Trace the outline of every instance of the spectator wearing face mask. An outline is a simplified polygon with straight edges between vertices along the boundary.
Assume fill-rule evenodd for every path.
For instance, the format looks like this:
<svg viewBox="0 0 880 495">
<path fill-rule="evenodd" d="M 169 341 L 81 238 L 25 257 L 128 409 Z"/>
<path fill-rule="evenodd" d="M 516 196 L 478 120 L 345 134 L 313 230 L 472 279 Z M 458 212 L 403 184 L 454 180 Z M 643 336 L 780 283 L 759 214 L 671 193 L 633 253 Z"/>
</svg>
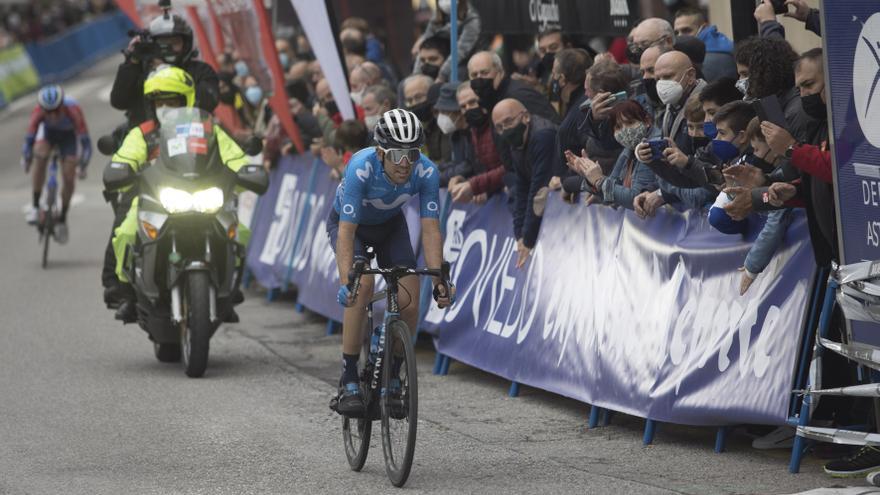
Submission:
<svg viewBox="0 0 880 495">
<path fill-rule="evenodd" d="M 458 37 L 457 44 L 459 67 L 460 74 L 466 71 L 464 66 L 473 53 L 482 48 L 480 41 L 481 29 L 481 22 L 479 14 L 467 0 L 456 0 L 457 4 L 458 26 Z M 451 25 L 450 20 L 452 0 L 438 0 L 437 8 L 424 33 L 414 44 L 411 52 L 414 58 L 418 55 L 421 43 L 430 38 L 437 36 L 444 36 L 451 40 Z M 438 77 L 439 81 L 449 81 L 451 73 L 451 58 L 447 58 L 441 67 Z"/>
<path fill-rule="evenodd" d="M 243 121 L 245 125 L 260 135 L 268 121 L 266 114 L 266 104 L 263 90 L 259 85 L 255 77 L 251 76 L 245 76 L 241 92 L 244 100 L 242 109 Z"/>
<path fill-rule="evenodd" d="M 349 77 L 350 95 L 355 105 L 362 106 L 365 92 L 368 87 L 385 83 L 381 69 L 375 64 L 371 62 L 364 62 L 351 71 Z"/>
<path fill-rule="evenodd" d="M 625 73 L 620 66 L 612 61 L 602 61 L 592 66 L 589 70 L 585 79 L 585 95 L 591 99 L 591 103 L 579 128 L 582 134 L 583 144 L 572 146 L 573 142 L 569 139 L 569 143 L 562 152 L 569 151 L 579 155 L 581 147 L 586 149 L 587 155 L 599 164 L 605 176 L 611 172 L 621 152 L 620 144 L 614 139 L 614 130 L 609 118 L 614 106 L 620 103 L 614 95 L 627 91 L 628 83 Z M 563 125 L 561 133 L 566 131 Z"/>
<path fill-rule="evenodd" d="M 468 72 L 471 83 L 471 87 L 480 99 L 480 104 L 491 112 L 495 104 L 503 99 L 512 98 L 518 100 L 528 111 L 532 116 L 539 116 L 554 122 L 559 122 L 559 116 L 550 104 L 547 98 L 523 82 L 511 79 L 505 72 L 500 58 L 495 52 L 483 51 L 474 54 L 468 62 Z"/>
<path fill-rule="evenodd" d="M 608 122 L 613 131 L 613 135 L 622 148 L 621 152 L 610 174 L 605 174 L 599 164 L 588 157 L 587 153 L 582 153 L 580 157 L 571 151 L 566 151 L 565 157 L 569 167 L 583 179 L 579 190 L 589 191 L 604 204 L 633 210 L 635 197 L 643 192 L 656 190 L 658 186 L 656 177 L 649 167 L 635 158 L 634 151 L 635 147 L 644 140 L 659 137 L 660 131 L 653 124 L 650 114 L 637 102 L 629 100 L 613 106 L 608 116 Z"/>
<path fill-rule="evenodd" d="M 697 78 L 696 72 L 691 61 L 683 52 L 671 51 L 660 56 L 655 65 L 655 75 L 657 79 L 657 91 L 659 99 L 665 107 L 663 111 L 657 118 L 664 138 L 669 138 L 686 154 L 692 154 L 691 144 L 687 132 L 686 120 L 684 113 L 684 104 L 692 94 L 698 94 L 706 84 L 704 80 Z"/>
<path fill-rule="evenodd" d="M 642 89 L 649 103 L 652 116 L 658 115 L 662 110 L 664 106 L 657 93 L 657 81 L 655 72 L 656 62 L 660 56 L 672 50 L 664 44 L 647 48 L 642 54 L 639 63 L 639 68 L 641 75 L 641 80 L 633 83 L 636 87 L 635 90 L 638 94 Z"/>
<path fill-rule="evenodd" d="M 282 39 L 275 40 L 276 49 L 281 67 L 284 72 L 288 71 L 295 60 L 295 55 L 288 40 Z"/>
<path fill-rule="evenodd" d="M 558 96 L 560 114 L 563 118 L 557 137 L 557 151 L 558 155 L 557 168 L 554 172 L 554 189 L 560 177 L 569 175 L 564 166 L 564 151 L 569 150 L 577 151 L 584 146 L 584 136 L 580 130 L 580 126 L 584 119 L 583 113 L 579 107 L 587 99 L 585 87 L 586 74 L 591 65 L 593 60 L 589 53 L 582 49 L 564 49 L 556 54 L 551 80 L 551 91 Z"/>
<path fill-rule="evenodd" d="M 702 65 L 703 76 L 709 83 L 724 77 L 736 77 L 736 68 L 733 56 L 733 42 L 722 33 L 718 31 L 717 26 L 709 24 L 702 10 L 691 7 L 685 7 L 676 12 L 674 22 L 674 35 L 679 36 L 694 36 L 703 42 L 705 46 L 705 55 Z"/>
<path fill-rule="evenodd" d="M 464 117 L 468 127 L 469 137 L 474 153 L 473 176 L 466 180 L 463 176 L 450 178 L 449 191 L 452 195 L 453 201 L 460 202 L 484 202 L 488 196 L 504 187 L 504 178 L 506 171 L 498 151 L 500 138 L 495 134 L 491 118 L 487 110 L 481 106 L 478 97 L 471 87 L 469 80 L 458 85 L 456 92 L 456 97 L 460 112 Z"/>
<path fill-rule="evenodd" d="M 475 159 L 473 146 L 469 138 L 468 124 L 460 110 L 456 97 L 456 90 L 459 83 L 445 83 L 439 87 L 439 96 L 434 106 L 436 116 L 437 125 L 441 132 L 451 144 L 450 161 L 437 163 L 440 173 L 440 187 L 447 187 L 451 179 L 455 177 L 459 182 L 473 176 L 474 167 L 473 163 Z"/>
<path fill-rule="evenodd" d="M 735 55 L 738 73 L 740 78 L 737 82 L 737 87 L 747 100 L 757 100 L 776 95 L 783 110 L 788 130 L 798 141 L 805 141 L 810 134 L 814 132 L 818 123 L 802 111 L 801 102 L 794 78 L 794 64 L 798 57 L 787 41 L 776 38 L 762 38 L 752 37 L 737 45 Z"/>
<path fill-rule="evenodd" d="M 541 93 L 549 96 L 552 101 L 558 101 L 558 96 L 554 96 L 551 89 L 552 72 L 556 55 L 564 49 L 571 48 L 571 43 L 563 34 L 559 26 L 551 24 L 543 27 L 536 37 L 538 61 L 530 71 L 522 74 L 516 73 L 511 75 L 516 79 L 523 81 Z"/>
<path fill-rule="evenodd" d="M 364 18 L 351 16 L 345 19 L 340 26 L 341 31 L 352 27 L 361 32 L 365 40 L 365 54 L 366 60 L 374 63 L 380 65 L 385 63 L 384 48 L 381 42 L 371 33 L 369 22 Z"/>
<path fill-rule="evenodd" d="M 631 41 L 628 42 L 627 51 L 627 59 L 633 64 L 640 64 L 641 58 L 645 50 L 653 46 L 664 47 L 671 50 L 674 42 L 674 33 L 673 26 L 665 19 L 655 17 L 642 20 L 631 32 Z"/>
<path fill-rule="evenodd" d="M 364 121 L 370 137 L 381 116 L 381 115 L 395 107 L 397 98 L 393 91 L 385 84 L 369 86 L 365 91 L 362 106 L 364 113 Z"/>
<path fill-rule="evenodd" d="M 553 173 L 555 157 L 556 125 L 548 120 L 536 115 L 531 115 L 521 101 L 511 98 L 502 100 L 493 108 L 492 119 L 495 130 L 510 149 L 511 167 L 515 174 L 513 198 L 514 202 L 513 228 L 517 243 L 517 268 L 523 268 L 535 246 L 540 228 L 541 220 L 534 207 L 534 200 L 541 190 L 546 188 Z"/>
<path fill-rule="evenodd" d="M 413 69 L 414 74 L 423 74 L 438 82 L 442 81 L 440 74 L 440 70 L 448 57 L 450 48 L 449 39 L 441 36 L 434 36 L 424 40 L 420 45 Z"/>
<path fill-rule="evenodd" d="M 441 84 L 433 83 L 429 77 L 420 74 L 408 77 L 404 83 L 404 102 L 407 108 L 420 119 L 425 136 L 424 153 L 435 162 L 448 162 L 451 158 L 452 149 L 450 141 L 438 126 L 434 107 L 439 97 Z"/>
</svg>

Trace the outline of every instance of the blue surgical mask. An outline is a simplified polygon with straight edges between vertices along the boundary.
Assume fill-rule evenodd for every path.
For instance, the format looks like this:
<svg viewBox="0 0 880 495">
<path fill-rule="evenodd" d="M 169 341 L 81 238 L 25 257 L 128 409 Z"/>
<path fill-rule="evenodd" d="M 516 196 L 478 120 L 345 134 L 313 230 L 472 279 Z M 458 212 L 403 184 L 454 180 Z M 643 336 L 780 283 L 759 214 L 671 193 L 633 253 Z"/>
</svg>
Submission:
<svg viewBox="0 0 880 495">
<path fill-rule="evenodd" d="M 285 71 L 289 68 L 290 61 L 289 57 L 286 53 L 282 52 L 280 53 L 279 54 L 279 60 L 280 64 Z"/>
<path fill-rule="evenodd" d="M 714 139 L 717 135 L 717 128 L 714 122 L 703 122 L 703 131 L 705 136 L 709 138 Z"/>
<path fill-rule="evenodd" d="M 246 77 L 249 73 L 249 69 L 247 65 L 244 61 L 239 61 L 235 63 L 235 69 L 237 76 L 242 77 Z"/>
<path fill-rule="evenodd" d="M 719 139 L 713 139 L 711 145 L 711 150 L 713 154 L 723 162 L 728 162 L 736 157 L 740 154 L 739 150 L 733 143 Z"/>
<path fill-rule="evenodd" d="M 251 86 L 245 89 L 245 97 L 248 102 L 252 105 L 257 105 L 261 101 L 263 97 L 263 93 L 262 89 L 258 86 Z"/>
</svg>

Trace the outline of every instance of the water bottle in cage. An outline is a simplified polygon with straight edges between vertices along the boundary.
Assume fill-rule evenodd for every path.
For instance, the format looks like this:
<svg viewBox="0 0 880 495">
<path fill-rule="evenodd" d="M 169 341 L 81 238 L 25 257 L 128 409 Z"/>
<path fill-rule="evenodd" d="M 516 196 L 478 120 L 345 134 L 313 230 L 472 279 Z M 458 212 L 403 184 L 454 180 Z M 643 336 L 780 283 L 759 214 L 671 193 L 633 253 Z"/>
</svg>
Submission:
<svg viewBox="0 0 880 495">
<path fill-rule="evenodd" d="M 381 325 L 376 326 L 371 334 L 369 359 L 371 364 L 375 364 L 376 357 L 378 353 L 379 339 L 380 337 Z"/>
</svg>

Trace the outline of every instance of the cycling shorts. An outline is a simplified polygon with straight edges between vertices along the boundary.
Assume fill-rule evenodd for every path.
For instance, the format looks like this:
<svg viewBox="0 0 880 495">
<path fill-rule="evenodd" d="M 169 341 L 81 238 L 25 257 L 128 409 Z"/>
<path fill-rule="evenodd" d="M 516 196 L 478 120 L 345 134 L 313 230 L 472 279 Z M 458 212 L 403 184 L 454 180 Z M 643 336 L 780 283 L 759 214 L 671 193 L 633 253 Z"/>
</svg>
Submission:
<svg viewBox="0 0 880 495">
<path fill-rule="evenodd" d="M 372 225 L 358 225 L 354 239 L 354 256 L 367 258 L 366 247 L 373 247 L 379 268 L 391 268 L 397 266 L 416 268 L 416 260 L 411 243 L 406 219 L 402 211 L 383 223 Z M 331 208 L 327 226 L 327 232 L 329 236 L 332 249 L 336 252 L 340 216 L 335 210 Z"/>
<path fill-rule="evenodd" d="M 50 149 L 57 148 L 59 153 L 62 158 L 78 156 L 78 145 L 76 131 L 68 131 L 46 130 L 45 125 L 41 124 L 35 139 L 37 143 L 45 142 L 49 144 Z"/>
</svg>

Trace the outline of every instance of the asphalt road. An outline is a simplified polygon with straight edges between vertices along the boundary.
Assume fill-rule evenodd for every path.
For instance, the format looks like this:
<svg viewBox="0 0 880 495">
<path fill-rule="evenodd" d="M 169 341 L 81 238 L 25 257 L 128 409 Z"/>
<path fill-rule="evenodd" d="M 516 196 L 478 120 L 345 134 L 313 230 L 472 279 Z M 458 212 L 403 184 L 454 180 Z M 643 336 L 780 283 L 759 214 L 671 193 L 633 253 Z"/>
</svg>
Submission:
<svg viewBox="0 0 880 495">
<path fill-rule="evenodd" d="M 324 336 L 324 322 L 313 316 L 295 314 L 290 300 L 267 303 L 259 292 L 251 292 L 239 311 L 243 323 L 221 327 L 212 341 L 209 369 L 204 379 L 187 379 L 179 365 L 157 363 L 145 333 L 133 325 L 122 327 L 102 305 L 99 273 L 112 215 L 99 193 L 103 158 L 96 155 L 89 178 L 80 184 L 69 218 L 71 237 L 67 246 L 52 246 L 49 270 L 40 270 L 36 232 L 23 222 L 22 207 L 29 202 L 29 181 L 18 165 L 20 145 L 32 101 L 23 100 L 0 116 L 0 231 L 0 494 L 233 493 L 386 493 L 395 491 L 385 478 L 380 443 L 375 433 L 371 453 L 363 473 L 350 472 L 344 457 L 339 418 L 326 407 L 339 369 L 340 336 Z M 515 400 L 506 396 L 507 382 L 455 363 L 446 378 L 430 375 L 433 357 L 429 342 L 420 342 L 420 424 L 415 466 L 406 489 L 411 492 L 464 493 L 593 493 L 660 494 L 792 493 L 835 484 L 821 473 L 820 461 L 808 458 L 800 475 L 787 474 L 787 451 L 763 452 L 751 450 L 746 434 L 734 432 L 727 453 L 713 454 L 714 430 L 661 425 L 653 447 L 641 446 L 642 420 L 617 415 L 610 426 L 587 430 L 587 406 L 528 388 Z M 83 104 L 94 138 L 111 129 L 122 117 L 106 103 L 117 60 L 101 63 L 66 86 Z"/>
</svg>

